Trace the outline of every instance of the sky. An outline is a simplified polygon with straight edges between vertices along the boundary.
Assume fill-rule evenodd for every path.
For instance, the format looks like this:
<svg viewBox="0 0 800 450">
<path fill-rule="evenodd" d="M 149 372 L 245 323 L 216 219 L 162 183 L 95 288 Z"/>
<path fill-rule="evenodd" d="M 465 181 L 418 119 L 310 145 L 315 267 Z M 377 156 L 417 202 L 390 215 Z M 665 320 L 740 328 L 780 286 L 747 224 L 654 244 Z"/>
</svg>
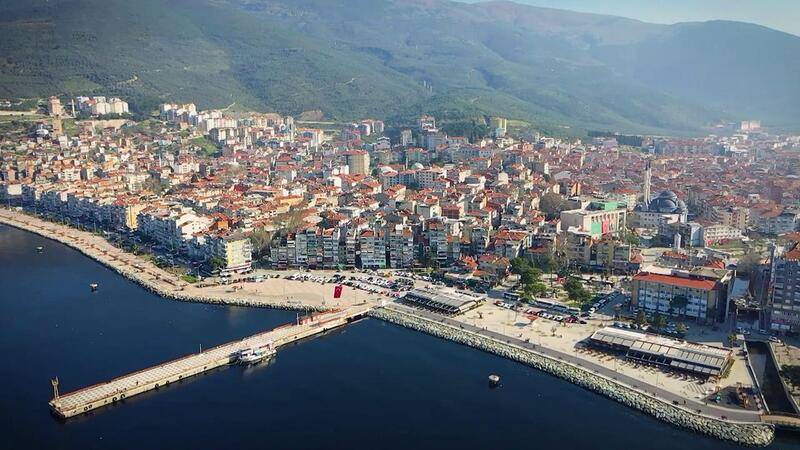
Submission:
<svg viewBox="0 0 800 450">
<path fill-rule="evenodd" d="M 721 19 L 755 23 L 800 36 L 800 0 L 512 0 L 517 2 L 540 6 L 578 11 L 622 16 L 649 22 L 669 24 L 679 22 Z M 472 2 L 478 0 L 466 0 Z"/>
</svg>

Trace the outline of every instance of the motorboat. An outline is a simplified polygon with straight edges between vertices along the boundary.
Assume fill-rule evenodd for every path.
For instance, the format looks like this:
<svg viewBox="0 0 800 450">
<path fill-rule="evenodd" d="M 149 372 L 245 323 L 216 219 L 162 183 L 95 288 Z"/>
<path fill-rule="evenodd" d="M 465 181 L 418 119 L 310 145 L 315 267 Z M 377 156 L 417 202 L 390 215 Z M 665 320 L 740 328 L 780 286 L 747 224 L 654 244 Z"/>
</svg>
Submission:
<svg viewBox="0 0 800 450">
<path fill-rule="evenodd" d="M 238 353 L 237 358 L 238 362 L 245 365 L 249 364 L 253 364 L 263 360 L 271 357 L 276 354 L 276 350 L 270 347 L 263 347 L 259 348 L 250 348 L 242 350 Z"/>
<path fill-rule="evenodd" d="M 99 285 L 96 283 L 92 283 L 89 285 L 92 292 L 97 291 Z"/>
<path fill-rule="evenodd" d="M 488 378 L 490 386 L 495 387 L 499 385 L 500 381 L 500 376 L 496 374 L 490 374 Z"/>
</svg>

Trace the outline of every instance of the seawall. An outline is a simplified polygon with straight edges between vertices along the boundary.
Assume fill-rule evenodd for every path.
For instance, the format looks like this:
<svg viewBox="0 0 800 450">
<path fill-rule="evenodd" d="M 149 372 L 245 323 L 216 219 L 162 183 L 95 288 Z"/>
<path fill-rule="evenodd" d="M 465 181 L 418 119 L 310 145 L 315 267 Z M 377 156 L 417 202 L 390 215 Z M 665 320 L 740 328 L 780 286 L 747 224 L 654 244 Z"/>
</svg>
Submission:
<svg viewBox="0 0 800 450">
<path fill-rule="evenodd" d="M 720 439 L 748 446 L 768 446 L 774 438 L 774 426 L 763 423 L 744 423 L 722 420 L 700 415 L 638 391 L 633 388 L 574 365 L 548 357 L 520 347 L 461 329 L 408 314 L 398 310 L 384 307 L 374 309 L 368 314 L 373 317 L 488 352 L 522 363 L 590 390 L 671 424 Z"/>
<path fill-rule="evenodd" d="M 227 297 L 223 298 L 199 294 L 191 294 L 177 290 L 166 289 L 152 282 L 131 268 L 115 260 L 105 257 L 99 252 L 95 253 L 59 235 L 37 227 L 27 225 L 16 220 L 0 215 L 0 223 L 22 230 L 33 233 L 68 246 L 80 252 L 86 256 L 100 263 L 133 282 L 158 295 L 172 300 L 220 305 L 254 307 L 277 309 L 305 311 L 321 311 L 328 309 L 298 302 L 291 302 L 275 299 L 271 299 L 265 296 L 256 301 L 249 299 Z M 14 214 L 23 214 L 27 219 L 44 220 L 37 217 L 15 211 Z M 70 228 L 71 233 L 86 233 L 81 230 Z M 49 225 L 58 226 L 58 225 L 45 222 Z"/>
</svg>

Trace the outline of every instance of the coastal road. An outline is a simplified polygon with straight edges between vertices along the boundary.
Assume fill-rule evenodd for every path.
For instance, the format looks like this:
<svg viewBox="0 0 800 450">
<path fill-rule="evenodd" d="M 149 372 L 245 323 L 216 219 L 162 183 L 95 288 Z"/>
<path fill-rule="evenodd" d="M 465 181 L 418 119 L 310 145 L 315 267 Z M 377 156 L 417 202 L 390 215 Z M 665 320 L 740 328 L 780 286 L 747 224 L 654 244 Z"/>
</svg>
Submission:
<svg viewBox="0 0 800 450">
<path fill-rule="evenodd" d="M 730 420 L 745 422 L 761 422 L 759 412 L 727 408 L 720 406 L 701 402 L 693 398 L 688 398 L 653 385 L 646 383 L 641 380 L 622 374 L 610 368 L 564 352 L 532 343 L 492 331 L 483 329 L 430 311 L 407 307 L 393 302 L 392 307 L 412 315 L 461 329 L 496 340 L 505 342 L 543 355 L 588 369 L 593 372 L 614 380 L 652 396 L 671 403 L 675 402 L 686 409 L 716 418 L 724 416 Z"/>
</svg>

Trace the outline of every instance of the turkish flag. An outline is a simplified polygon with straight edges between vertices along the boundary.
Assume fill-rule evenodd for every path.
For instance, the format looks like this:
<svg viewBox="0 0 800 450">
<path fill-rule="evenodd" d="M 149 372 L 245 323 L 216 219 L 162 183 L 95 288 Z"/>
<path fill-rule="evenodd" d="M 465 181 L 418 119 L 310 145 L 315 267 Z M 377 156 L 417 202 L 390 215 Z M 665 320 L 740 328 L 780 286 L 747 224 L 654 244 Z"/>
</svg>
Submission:
<svg viewBox="0 0 800 450">
<path fill-rule="evenodd" d="M 334 298 L 338 299 L 339 298 L 340 298 L 342 294 L 343 286 L 341 285 L 336 285 L 334 289 Z"/>
</svg>

